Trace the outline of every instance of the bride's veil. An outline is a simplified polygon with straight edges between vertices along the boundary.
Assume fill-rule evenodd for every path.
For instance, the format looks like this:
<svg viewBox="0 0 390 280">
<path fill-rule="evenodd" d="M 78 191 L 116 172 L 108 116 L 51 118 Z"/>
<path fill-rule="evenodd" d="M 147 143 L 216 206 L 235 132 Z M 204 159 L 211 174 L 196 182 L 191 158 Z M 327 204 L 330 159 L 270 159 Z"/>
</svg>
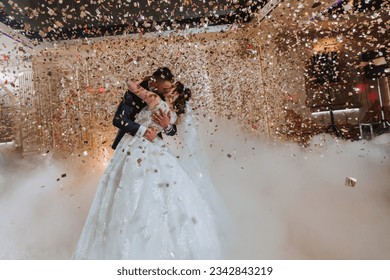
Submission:
<svg viewBox="0 0 390 280">
<path fill-rule="evenodd" d="M 231 231 L 230 227 L 232 226 L 230 216 L 217 190 L 214 185 L 211 177 L 208 171 L 207 163 L 204 157 L 204 153 L 201 148 L 201 140 L 197 132 L 198 124 L 198 120 L 188 101 L 186 104 L 185 116 L 183 122 L 178 125 L 179 135 L 182 139 L 182 146 L 183 148 L 179 157 L 180 164 L 193 180 L 201 193 L 203 197 L 210 206 L 215 214 L 219 233 L 222 240 L 227 241 L 230 230 Z"/>
</svg>

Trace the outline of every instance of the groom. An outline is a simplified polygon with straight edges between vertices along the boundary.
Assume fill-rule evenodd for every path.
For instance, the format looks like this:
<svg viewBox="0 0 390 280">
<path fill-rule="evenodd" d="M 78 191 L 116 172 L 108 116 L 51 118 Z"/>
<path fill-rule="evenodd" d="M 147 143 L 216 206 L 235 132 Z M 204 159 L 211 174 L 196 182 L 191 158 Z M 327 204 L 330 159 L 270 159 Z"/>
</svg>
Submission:
<svg viewBox="0 0 390 280">
<path fill-rule="evenodd" d="M 123 100 L 119 105 L 113 119 L 113 125 L 120 129 L 111 147 L 115 150 L 125 133 L 130 133 L 132 136 L 143 137 L 152 142 L 158 135 L 155 129 L 142 126 L 135 122 L 135 117 L 147 104 L 140 98 L 129 90 L 127 90 L 123 98 Z M 170 70 L 166 67 L 162 67 L 157 69 L 150 77 L 146 77 L 140 84 L 144 89 L 157 93 L 164 101 L 164 95 L 170 91 L 173 85 L 173 79 L 174 77 Z M 154 113 L 154 119 L 164 130 L 165 134 L 171 136 L 175 135 L 177 130 L 175 124 L 170 124 L 170 116 L 162 112 Z"/>
</svg>

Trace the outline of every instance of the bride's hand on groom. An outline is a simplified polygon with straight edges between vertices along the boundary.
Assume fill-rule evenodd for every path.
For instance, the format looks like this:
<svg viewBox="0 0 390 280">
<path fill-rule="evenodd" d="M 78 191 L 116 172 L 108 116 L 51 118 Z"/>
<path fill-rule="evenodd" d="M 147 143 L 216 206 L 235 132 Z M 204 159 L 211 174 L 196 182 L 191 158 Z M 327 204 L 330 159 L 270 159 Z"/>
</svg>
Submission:
<svg viewBox="0 0 390 280">
<path fill-rule="evenodd" d="M 156 137 L 157 137 L 158 133 L 158 132 L 157 128 L 153 127 L 148 127 L 144 135 L 144 139 L 145 137 L 148 141 L 153 142 Z"/>
</svg>

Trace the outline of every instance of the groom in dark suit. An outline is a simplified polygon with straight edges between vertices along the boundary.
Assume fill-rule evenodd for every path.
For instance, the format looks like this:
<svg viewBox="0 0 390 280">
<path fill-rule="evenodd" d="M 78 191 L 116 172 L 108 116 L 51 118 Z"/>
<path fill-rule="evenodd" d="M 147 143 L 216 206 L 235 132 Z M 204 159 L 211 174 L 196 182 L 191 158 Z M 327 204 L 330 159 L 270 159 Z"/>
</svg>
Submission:
<svg viewBox="0 0 390 280">
<path fill-rule="evenodd" d="M 140 98 L 129 90 L 127 90 L 122 101 L 119 105 L 114 116 L 113 123 L 119 130 L 111 148 L 115 149 L 126 132 L 129 133 L 133 136 L 144 137 L 149 141 L 153 141 L 157 135 L 157 133 L 154 129 L 145 127 L 135 122 L 135 117 L 147 104 Z M 156 70 L 153 75 L 144 79 L 140 84 L 144 89 L 157 93 L 164 101 L 164 95 L 171 90 L 174 76 L 167 67 L 163 67 Z M 176 125 L 170 123 L 170 116 L 162 112 L 154 115 L 154 119 L 158 124 L 164 128 L 165 134 L 171 136 L 176 134 Z"/>
</svg>

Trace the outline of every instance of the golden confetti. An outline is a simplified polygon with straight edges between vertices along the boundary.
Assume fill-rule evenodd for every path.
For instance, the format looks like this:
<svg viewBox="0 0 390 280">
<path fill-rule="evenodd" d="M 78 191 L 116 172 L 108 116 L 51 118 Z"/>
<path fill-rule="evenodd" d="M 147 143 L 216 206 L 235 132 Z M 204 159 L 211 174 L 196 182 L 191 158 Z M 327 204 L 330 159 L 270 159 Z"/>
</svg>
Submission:
<svg viewBox="0 0 390 280">
<path fill-rule="evenodd" d="M 128 35 L 90 40 L 53 42 L 54 48 L 44 49 L 27 58 L 28 47 L 16 48 L 9 56 L 4 50 L 15 46 L 0 46 L 1 68 L 10 76 L 16 75 L 6 65 L 28 62 L 30 68 L 39 69 L 29 81 L 34 87 L 30 92 L 8 77 L 0 82 L 11 86 L 21 100 L 25 123 L 23 129 L 41 137 L 24 139 L 23 149 L 58 149 L 64 151 L 84 151 L 84 156 L 112 143 L 116 130 L 111 124 L 113 113 L 125 90 L 124 77 L 130 76 L 140 78 L 150 75 L 154 69 L 163 65 L 171 68 L 177 79 L 190 87 L 193 93 L 193 108 L 212 123 L 215 115 L 225 117 L 254 134 L 279 139 L 296 141 L 304 145 L 309 142 L 312 135 L 324 131 L 328 121 L 325 117 L 313 117 L 312 112 L 318 109 L 325 110 L 328 105 L 322 97 L 324 93 L 311 86 L 307 64 L 318 46 L 321 51 L 331 45 L 320 45 L 333 40 L 332 48 L 339 48 L 339 58 L 344 66 L 340 71 L 339 94 L 332 97 L 337 106 L 346 107 L 361 106 L 366 96 L 359 96 L 352 87 L 354 82 L 363 79 L 364 70 L 359 66 L 362 54 L 368 50 L 389 49 L 385 34 L 387 30 L 386 9 L 378 9 L 375 5 L 359 8 L 340 5 L 327 13 L 322 12 L 328 8 L 324 2 L 284 1 L 260 22 L 255 20 L 249 24 L 232 26 L 222 32 L 175 34 L 168 35 L 160 33 L 168 27 L 148 17 L 148 10 L 158 11 L 170 18 L 173 11 L 185 16 L 194 12 L 204 12 L 201 23 L 186 23 L 181 29 L 211 25 L 211 14 L 215 11 L 225 10 L 228 15 L 237 3 L 233 1 L 223 4 L 212 1 L 201 5 L 196 1 L 183 1 L 179 4 L 166 7 L 168 3 L 152 1 L 144 7 L 136 1 L 104 1 L 99 4 L 79 5 L 77 9 L 50 1 L 33 9 L 28 7 L 21 9 L 15 1 L 7 1 L 18 13 L 22 13 L 32 20 L 41 20 L 38 33 L 44 38 L 51 38 L 81 16 L 86 23 L 78 24 L 74 27 L 86 35 L 100 32 L 91 21 L 103 22 L 107 25 L 114 23 L 131 22 L 142 15 L 145 21 L 156 33 L 148 37 Z M 357 139 L 353 127 L 362 116 L 347 116 L 338 120 L 345 127 L 340 127 L 342 134 L 349 138 Z M 29 20 L 22 28 L 29 32 L 35 28 Z M 113 18 L 109 12 L 114 8 L 122 11 Z M 248 1 L 243 11 L 254 5 L 256 1 Z M 140 23 L 137 29 L 147 28 Z M 76 34 L 67 34 L 71 39 Z M 35 102 L 38 95 L 40 102 Z M 48 112 L 42 115 L 37 112 Z"/>
<path fill-rule="evenodd" d="M 345 182 L 345 186 L 354 187 L 355 187 L 356 183 L 356 179 L 351 177 L 346 177 Z"/>
</svg>

